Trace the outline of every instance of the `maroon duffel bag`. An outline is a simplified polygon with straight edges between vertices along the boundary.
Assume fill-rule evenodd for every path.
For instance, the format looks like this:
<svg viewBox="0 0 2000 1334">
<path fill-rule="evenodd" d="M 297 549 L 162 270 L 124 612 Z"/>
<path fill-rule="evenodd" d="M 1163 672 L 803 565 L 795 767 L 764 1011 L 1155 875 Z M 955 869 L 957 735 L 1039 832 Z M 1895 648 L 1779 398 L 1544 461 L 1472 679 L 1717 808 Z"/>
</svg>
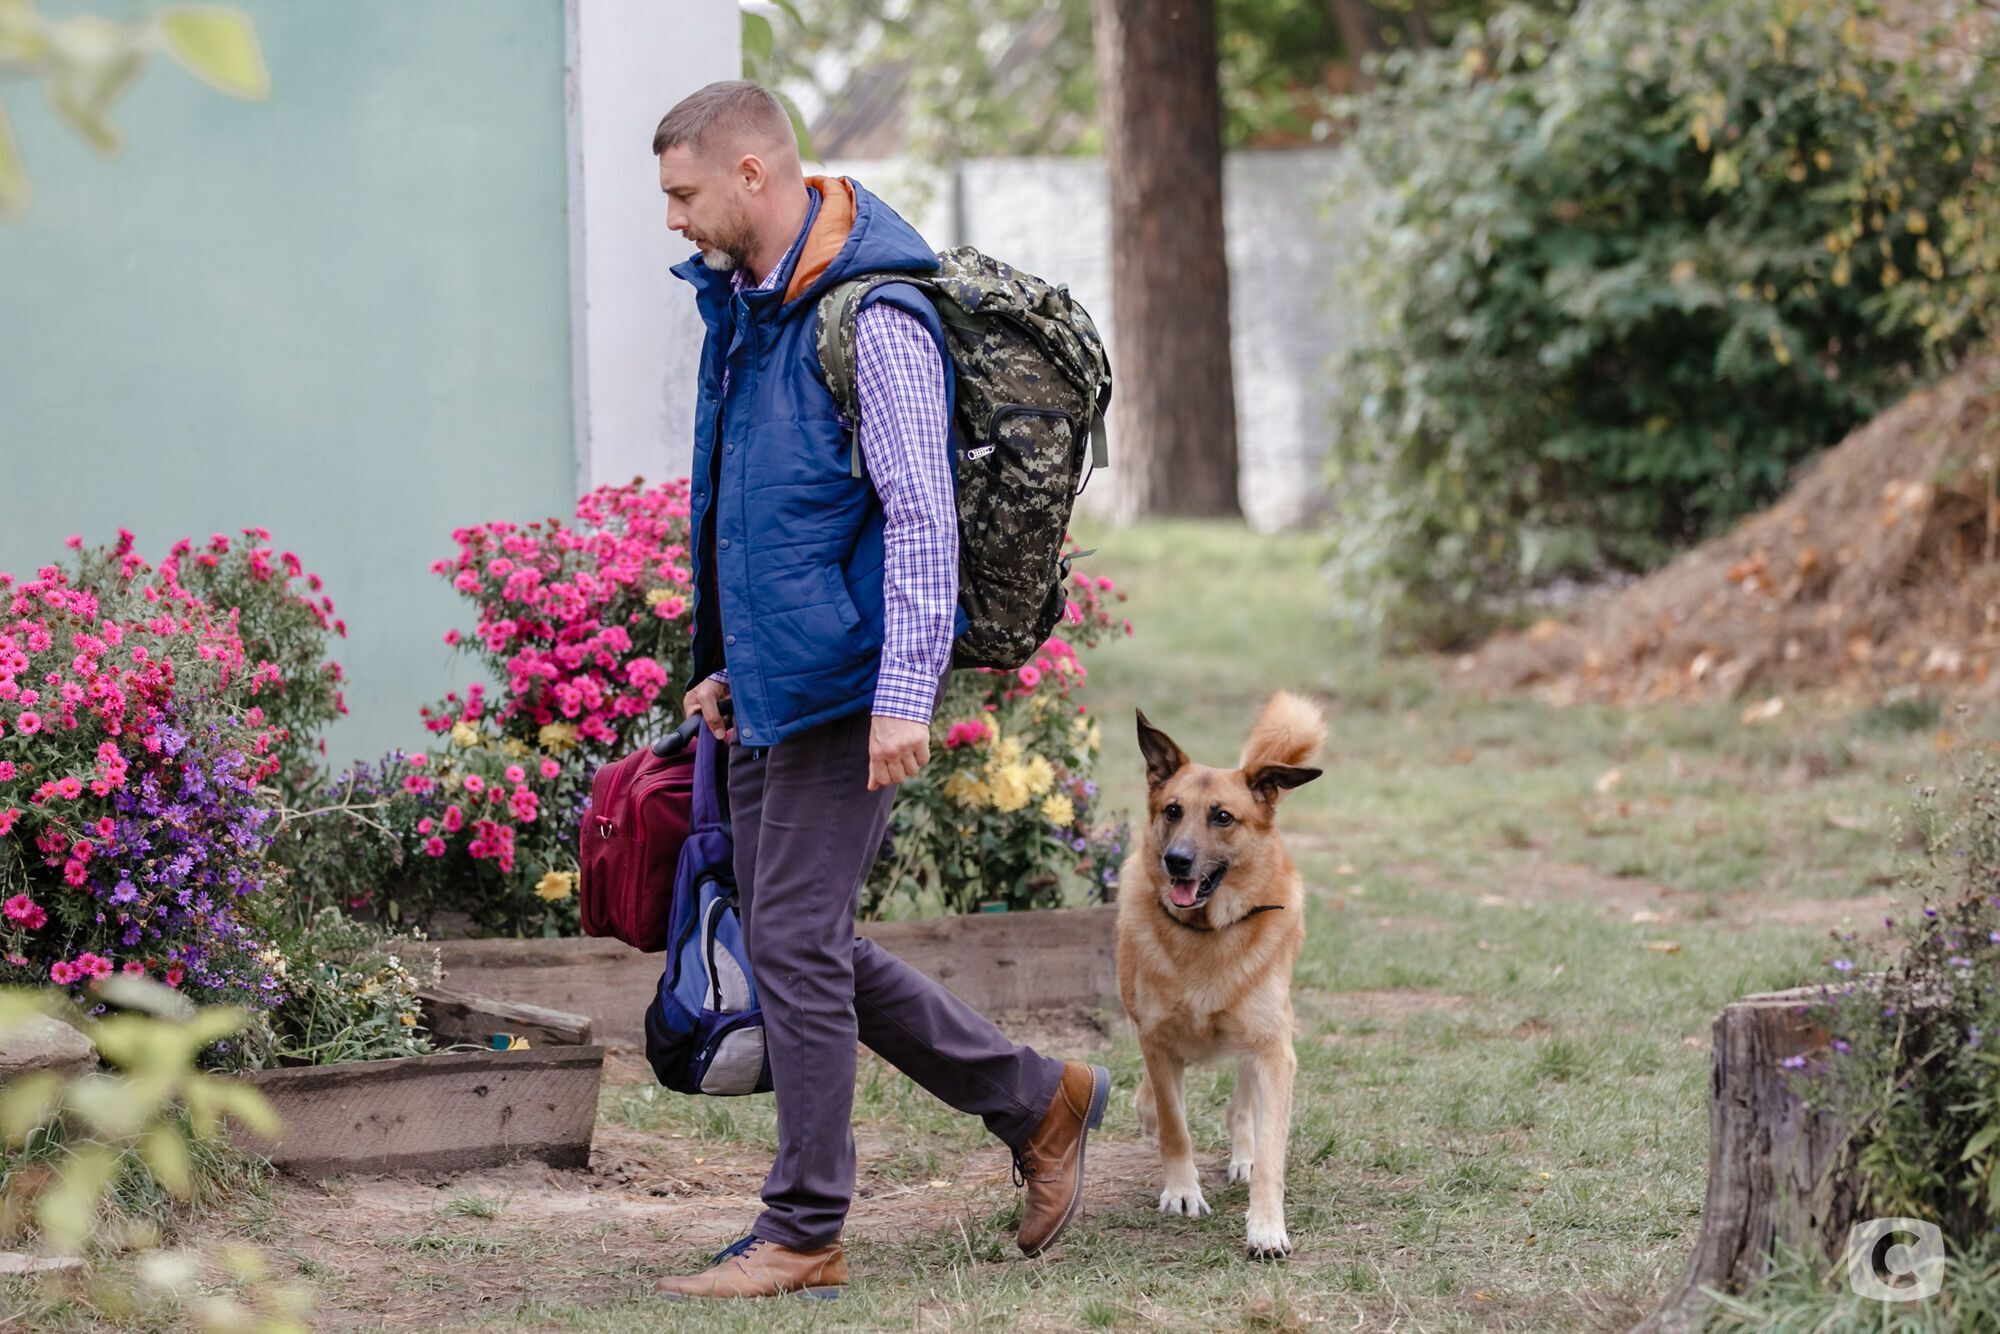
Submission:
<svg viewBox="0 0 2000 1334">
<path fill-rule="evenodd" d="M 614 937 L 645 952 L 661 952 L 667 948 L 668 915 L 680 852 L 689 834 L 692 816 L 693 748 L 687 744 L 700 720 L 698 714 L 668 737 L 601 767 L 593 777 L 591 798 L 579 835 L 579 904 L 582 932 L 589 937 Z"/>
</svg>

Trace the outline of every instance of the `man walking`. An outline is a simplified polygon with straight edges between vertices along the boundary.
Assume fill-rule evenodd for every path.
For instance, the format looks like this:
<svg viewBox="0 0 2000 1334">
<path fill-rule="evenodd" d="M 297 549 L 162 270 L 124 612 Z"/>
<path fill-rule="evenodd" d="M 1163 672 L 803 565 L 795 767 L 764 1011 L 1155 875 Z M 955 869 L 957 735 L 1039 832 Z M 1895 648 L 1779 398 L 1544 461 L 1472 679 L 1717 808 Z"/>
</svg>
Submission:
<svg viewBox="0 0 2000 1334">
<path fill-rule="evenodd" d="M 959 629 L 957 521 L 948 441 L 951 389 L 939 319 L 918 290 L 894 284 L 872 291 L 858 318 L 855 354 L 859 421 L 844 421 L 816 368 L 817 299 L 838 282 L 868 273 L 935 271 L 934 253 L 901 217 L 849 179 L 803 176 L 791 125 L 775 98 L 754 83 L 712 83 L 669 111 L 653 137 L 671 228 L 700 249 L 673 272 L 691 284 L 707 330 L 701 360 L 691 507 L 696 592 L 693 676 L 684 706 L 732 746 L 728 777 L 741 920 L 760 1000 L 777 1109 L 779 1147 L 751 1233 L 721 1253 L 709 1270 L 658 1285 L 671 1298 L 755 1297 L 791 1292 L 837 1295 L 848 1275 L 839 1237 L 856 1178 L 851 1120 L 857 1038 L 950 1106 L 979 1117 L 1012 1152 L 1026 1191 L 1017 1243 L 1030 1256 L 1051 1246 L 1080 1208 L 1086 1135 L 1101 1116 L 1110 1081 L 1105 1068 L 1054 1060 L 1013 1042 L 950 992 L 853 932 L 858 895 L 882 841 L 895 788 L 929 761 L 929 726 Z M 849 461 L 857 437 L 866 477 L 852 477 Z"/>
</svg>

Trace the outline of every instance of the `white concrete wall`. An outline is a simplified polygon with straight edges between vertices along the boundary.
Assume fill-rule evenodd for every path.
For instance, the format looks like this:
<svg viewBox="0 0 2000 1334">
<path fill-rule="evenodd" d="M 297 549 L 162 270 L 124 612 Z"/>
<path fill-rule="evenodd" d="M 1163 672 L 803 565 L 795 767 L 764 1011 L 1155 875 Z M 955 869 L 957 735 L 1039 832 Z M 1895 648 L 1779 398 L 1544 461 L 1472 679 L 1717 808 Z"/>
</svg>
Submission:
<svg viewBox="0 0 2000 1334">
<path fill-rule="evenodd" d="M 566 0 L 572 296 L 572 368 L 575 391 L 575 444 L 579 490 L 641 476 L 652 482 L 687 473 L 701 332 L 689 289 L 668 271 L 687 248 L 667 230 L 655 162 L 647 148 L 659 118 L 683 97 L 712 81 L 740 77 L 740 15 L 737 0 Z"/>
<path fill-rule="evenodd" d="M 1243 505 L 1250 523 L 1264 530 L 1300 523 L 1314 515 L 1325 493 L 1324 462 L 1331 438 L 1329 362 L 1351 335 L 1351 321 L 1334 288 L 1333 270 L 1344 256 L 1356 214 L 1328 203 L 1343 160 L 1336 150 L 1232 152 L 1225 165 L 1225 201 Z M 1095 319 L 1115 353 L 1117 333 L 1111 298 L 1108 201 L 1103 162 L 1092 158 L 984 159 L 965 164 L 957 206 L 949 174 L 902 161 L 834 163 L 831 169 L 856 177 L 898 209 L 938 248 L 968 243 L 1052 281 L 1064 281 Z M 1111 470 L 1092 481 L 1082 503 L 1091 512 L 1106 513 L 1118 487 L 1118 444 L 1113 437 Z"/>
</svg>

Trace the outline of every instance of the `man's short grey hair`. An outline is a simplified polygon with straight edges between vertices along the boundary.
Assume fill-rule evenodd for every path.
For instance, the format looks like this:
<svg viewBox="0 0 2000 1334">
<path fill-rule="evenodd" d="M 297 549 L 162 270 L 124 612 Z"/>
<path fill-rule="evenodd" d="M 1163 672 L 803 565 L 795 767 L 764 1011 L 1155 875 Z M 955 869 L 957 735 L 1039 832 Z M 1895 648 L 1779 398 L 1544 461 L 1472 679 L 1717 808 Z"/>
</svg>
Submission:
<svg viewBox="0 0 2000 1334">
<path fill-rule="evenodd" d="M 728 80 L 709 84 L 680 101 L 661 120 L 651 142 L 655 157 L 680 144 L 698 154 L 725 135 L 760 143 L 793 141 L 793 130 L 785 111 L 772 93 L 752 81 Z"/>
</svg>

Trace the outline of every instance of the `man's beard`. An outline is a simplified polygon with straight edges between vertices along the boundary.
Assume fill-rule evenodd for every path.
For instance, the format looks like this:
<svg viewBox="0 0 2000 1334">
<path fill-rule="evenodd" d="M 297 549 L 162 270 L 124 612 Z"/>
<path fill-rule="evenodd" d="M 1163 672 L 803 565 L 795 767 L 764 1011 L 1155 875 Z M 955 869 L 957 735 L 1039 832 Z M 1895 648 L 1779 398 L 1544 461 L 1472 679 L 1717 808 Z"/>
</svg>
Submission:
<svg viewBox="0 0 2000 1334">
<path fill-rule="evenodd" d="M 747 228 L 739 222 L 723 237 L 712 239 L 709 246 L 701 250 L 702 263 L 712 271 L 727 273 L 746 266 L 751 243 Z"/>
</svg>

